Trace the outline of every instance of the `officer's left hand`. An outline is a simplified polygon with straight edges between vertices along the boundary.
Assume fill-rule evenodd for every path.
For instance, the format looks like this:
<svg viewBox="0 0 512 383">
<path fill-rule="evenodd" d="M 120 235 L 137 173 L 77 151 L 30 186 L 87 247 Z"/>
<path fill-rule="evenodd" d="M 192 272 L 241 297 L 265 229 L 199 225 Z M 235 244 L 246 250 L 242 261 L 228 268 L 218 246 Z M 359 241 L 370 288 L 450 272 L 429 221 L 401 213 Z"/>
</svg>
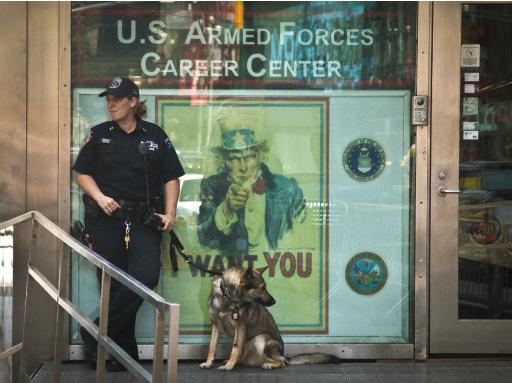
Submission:
<svg viewBox="0 0 512 383">
<path fill-rule="evenodd" d="M 155 214 L 161 218 L 163 226 L 161 230 L 164 231 L 170 231 L 174 228 L 175 224 L 175 215 L 169 214 L 164 214 L 166 215 L 160 214 Z"/>
</svg>

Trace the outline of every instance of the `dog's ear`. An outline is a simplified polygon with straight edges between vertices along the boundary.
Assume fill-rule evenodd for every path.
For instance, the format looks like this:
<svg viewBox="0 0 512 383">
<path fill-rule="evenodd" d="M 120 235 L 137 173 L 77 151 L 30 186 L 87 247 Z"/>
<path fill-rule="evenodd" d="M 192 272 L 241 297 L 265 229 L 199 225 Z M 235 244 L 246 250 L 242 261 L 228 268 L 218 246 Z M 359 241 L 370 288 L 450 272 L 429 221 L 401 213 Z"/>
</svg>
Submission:
<svg viewBox="0 0 512 383">
<path fill-rule="evenodd" d="M 245 282 L 249 282 L 253 280 L 254 278 L 253 270 L 252 268 L 248 268 L 243 274 L 242 277 L 242 281 Z"/>
<path fill-rule="evenodd" d="M 260 275 L 264 275 L 262 274 L 267 270 L 269 266 L 267 264 L 267 266 L 260 268 L 256 268 L 256 270 Z"/>
</svg>

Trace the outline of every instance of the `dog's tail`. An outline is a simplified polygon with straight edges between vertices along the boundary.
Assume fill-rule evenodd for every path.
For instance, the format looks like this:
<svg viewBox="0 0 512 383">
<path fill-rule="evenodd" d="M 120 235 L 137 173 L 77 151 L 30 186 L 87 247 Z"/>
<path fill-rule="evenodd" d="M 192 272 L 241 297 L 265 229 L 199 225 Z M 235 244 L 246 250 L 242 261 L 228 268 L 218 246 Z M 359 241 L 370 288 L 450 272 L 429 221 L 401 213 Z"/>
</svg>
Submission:
<svg viewBox="0 0 512 383">
<path fill-rule="evenodd" d="M 288 358 L 286 362 L 291 365 L 316 364 L 337 364 L 342 362 L 342 359 L 330 354 L 318 353 L 310 353 L 308 354 L 301 354 Z"/>
</svg>

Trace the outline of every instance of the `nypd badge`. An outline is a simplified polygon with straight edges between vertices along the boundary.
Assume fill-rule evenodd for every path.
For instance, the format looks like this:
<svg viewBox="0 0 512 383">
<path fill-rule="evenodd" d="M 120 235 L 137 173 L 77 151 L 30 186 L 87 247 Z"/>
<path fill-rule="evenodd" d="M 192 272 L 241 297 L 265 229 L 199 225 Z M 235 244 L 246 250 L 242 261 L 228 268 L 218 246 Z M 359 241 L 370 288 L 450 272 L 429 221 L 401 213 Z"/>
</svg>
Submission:
<svg viewBox="0 0 512 383">
<path fill-rule="evenodd" d="M 384 287 L 388 277 L 388 271 L 385 262 L 377 255 L 371 252 L 361 252 L 350 259 L 345 270 L 345 277 L 348 284 L 353 291 L 362 295 L 371 295 L 376 293 Z"/>
<path fill-rule="evenodd" d="M 375 179 L 383 172 L 386 161 L 386 156 L 384 150 L 380 144 L 373 140 L 368 138 L 360 138 L 351 142 L 346 148 L 343 154 L 343 166 L 348 175 L 354 179 L 361 182 L 367 182 Z"/>
</svg>

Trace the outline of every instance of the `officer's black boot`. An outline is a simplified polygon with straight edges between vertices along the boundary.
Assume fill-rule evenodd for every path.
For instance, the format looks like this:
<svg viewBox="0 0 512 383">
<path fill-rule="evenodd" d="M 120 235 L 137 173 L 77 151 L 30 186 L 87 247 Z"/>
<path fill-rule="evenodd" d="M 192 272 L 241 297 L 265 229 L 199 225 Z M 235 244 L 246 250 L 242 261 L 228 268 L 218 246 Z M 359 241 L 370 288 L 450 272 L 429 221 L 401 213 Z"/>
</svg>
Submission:
<svg viewBox="0 0 512 383">
<path fill-rule="evenodd" d="M 125 371 L 127 370 L 125 366 L 115 359 L 113 359 L 106 362 L 106 369 L 111 372 L 118 372 Z"/>
<path fill-rule="evenodd" d="M 80 335 L 84 341 L 85 347 L 85 359 L 89 368 L 95 369 L 97 362 L 97 342 L 92 335 L 89 334 L 86 329 L 80 326 Z M 106 362 L 106 369 L 111 372 L 115 372 L 126 371 L 126 369 L 120 362 L 115 359 Z"/>
<path fill-rule="evenodd" d="M 86 329 L 80 326 L 80 334 L 84 342 L 85 348 L 85 358 L 87 365 L 91 368 L 96 368 L 97 356 L 97 342 L 92 335 L 90 335 Z"/>
</svg>

